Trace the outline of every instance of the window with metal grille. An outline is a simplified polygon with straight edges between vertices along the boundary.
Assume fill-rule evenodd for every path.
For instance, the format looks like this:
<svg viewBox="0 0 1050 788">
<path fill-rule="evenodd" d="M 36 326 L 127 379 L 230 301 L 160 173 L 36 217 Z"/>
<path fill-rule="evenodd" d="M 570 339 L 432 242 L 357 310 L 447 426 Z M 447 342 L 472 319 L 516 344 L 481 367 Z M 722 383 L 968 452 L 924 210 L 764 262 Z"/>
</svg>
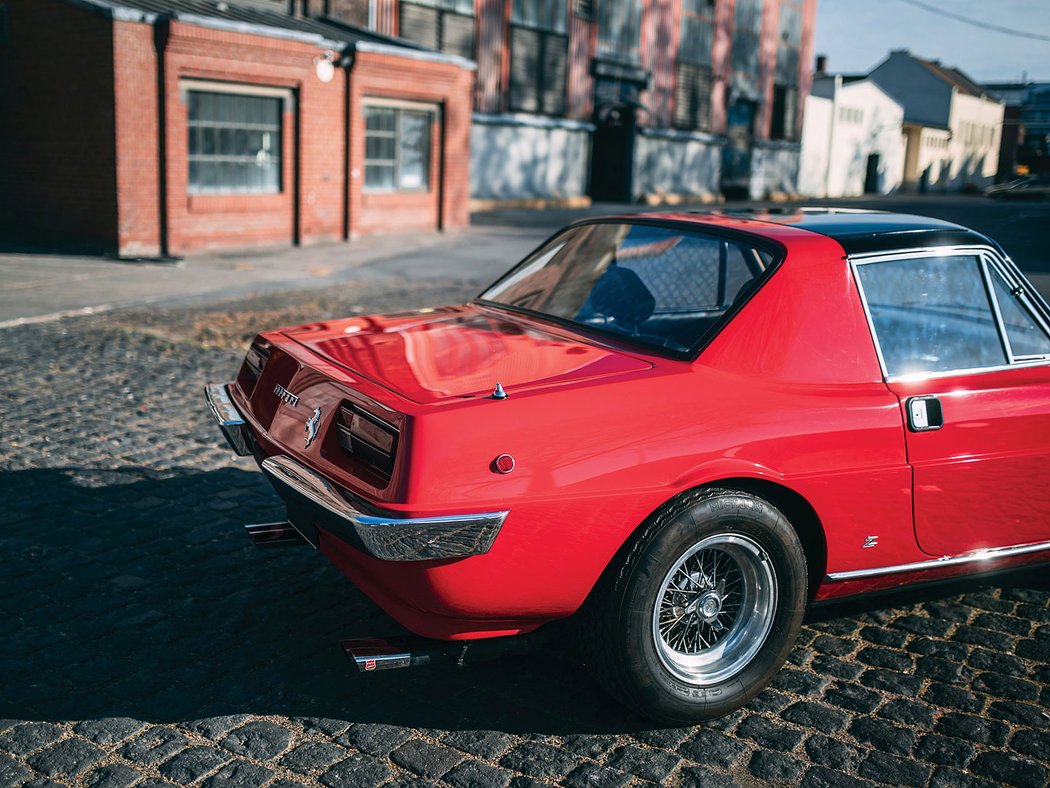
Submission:
<svg viewBox="0 0 1050 788">
<path fill-rule="evenodd" d="M 430 184 L 430 132 L 433 113 L 425 110 L 380 106 L 366 106 L 365 111 L 365 190 L 370 191 L 426 191 Z"/>
<path fill-rule="evenodd" d="M 712 53 L 714 0 L 682 0 L 679 51 L 676 72 L 676 84 L 674 122 L 679 128 L 708 130 L 710 126 L 710 98 L 712 83 Z"/>
<path fill-rule="evenodd" d="M 281 163 L 282 159 L 282 116 L 284 100 L 279 97 L 192 90 L 187 93 L 189 120 L 189 181 L 188 190 L 190 194 L 255 194 L 278 193 L 282 191 Z"/>
<path fill-rule="evenodd" d="M 554 115 L 561 115 L 565 113 L 568 58 L 567 14 L 563 0 L 513 0 L 510 33 L 510 81 L 509 100 L 511 110 Z"/>
<path fill-rule="evenodd" d="M 802 17 L 801 0 L 782 0 L 779 19 L 779 29 L 775 79 L 779 83 L 791 86 L 797 86 L 798 80 L 802 25 Z"/>
<path fill-rule="evenodd" d="M 753 83 L 757 85 L 759 66 L 763 8 L 763 0 L 737 0 L 734 13 L 732 44 L 732 68 L 738 82 Z"/>
<path fill-rule="evenodd" d="M 640 41 L 643 0 L 596 0 L 598 25 L 597 54 L 599 58 L 606 58 L 631 63 L 640 63 Z"/>
<path fill-rule="evenodd" d="M 399 4 L 399 30 L 401 37 L 430 48 L 470 59 L 474 58 L 474 0 L 402 0 Z"/>
</svg>

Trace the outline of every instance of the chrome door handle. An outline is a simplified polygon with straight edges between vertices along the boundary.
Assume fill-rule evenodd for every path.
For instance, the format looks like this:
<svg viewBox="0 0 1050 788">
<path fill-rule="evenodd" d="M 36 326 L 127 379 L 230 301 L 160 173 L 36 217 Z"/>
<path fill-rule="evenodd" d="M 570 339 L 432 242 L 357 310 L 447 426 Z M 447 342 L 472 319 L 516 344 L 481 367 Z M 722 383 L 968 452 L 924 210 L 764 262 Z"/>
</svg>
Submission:
<svg viewBox="0 0 1050 788">
<path fill-rule="evenodd" d="M 940 400 L 934 395 L 910 397 L 905 404 L 909 429 L 914 432 L 934 431 L 940 429 L 944 425 L 943 411 Z"/>
</svg>

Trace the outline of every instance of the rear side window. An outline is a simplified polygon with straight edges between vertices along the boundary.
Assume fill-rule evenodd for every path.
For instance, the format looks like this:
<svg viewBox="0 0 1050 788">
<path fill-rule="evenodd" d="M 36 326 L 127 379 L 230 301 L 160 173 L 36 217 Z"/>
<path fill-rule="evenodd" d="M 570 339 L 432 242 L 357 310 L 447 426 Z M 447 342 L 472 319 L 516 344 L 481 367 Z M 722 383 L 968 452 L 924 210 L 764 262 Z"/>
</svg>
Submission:
<svg viewBox="0 0 1050 788">
<path fill-rule="evenodd" d="M 910 258 L 860 264 L 857 271 L 888 376 L 970 369 L 1002 365 L 1008 361 L 984 278 L 981 258 L 975 255 Z"/>
<path fill-rule="evenodd" d="M 717 330 L 734 305 L 745 300 L 774 259 L 770 253 L 747 244 L 694 232 L 691 228 L 604 222 L 571 227 L 533 254 L 480 297 L 488 303 L 503 305 L 628 338 L 638 343 L 686 354 Z"/>
<path fill-rule="evenodd" d="M 992 268 L 992 280 L 996 298 L 1012 354 L 1016 358 L 1038 358 L 1050 355 L 1050 337 L 1022 301 L 1022 292 L 1010 287 L 998 270 Z"/>
</svg>

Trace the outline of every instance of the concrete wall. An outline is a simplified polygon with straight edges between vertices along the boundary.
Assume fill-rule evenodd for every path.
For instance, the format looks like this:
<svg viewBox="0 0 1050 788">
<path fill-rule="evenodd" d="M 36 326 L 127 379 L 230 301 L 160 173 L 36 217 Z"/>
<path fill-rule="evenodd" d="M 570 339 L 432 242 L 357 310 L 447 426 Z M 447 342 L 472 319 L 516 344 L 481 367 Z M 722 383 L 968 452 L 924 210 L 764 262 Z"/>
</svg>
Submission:
<svg viewBox="0 0 1050 788">
<path fill-rule="evenodd" d="M 798 188 L 801 193 L 809 197 L 827 197 L 827 178 L 830 164 L 832 125 L 834 103 L 833 98 L 810 94 L 806 99 L 802 132 Z M 814 83 L 814 92 L 823 91 L 823 86 Z"/>
<path fill-rule="evenodd" d="M 477 200 L 559 200 L 585 197 L 587 193 L 592 125 L 581 122 L 514 114 L 487 115 L 475 113 L 470 138 L 470 196 Z"/>
<path fill-rule="evenodd" d="M 966 187 L 983 187 L 991 184 L 994 180 L 998 165 L 998 155 L 1005 109 L 1003 104 L 980 97 L 956 93 L 952 101 L 951 127 L 952 134 L 949 149 L 952 161 L 944 187 L 950 190 L 956 190 Z"/>
<path fill-rule="evenodd" d="M 797 193 L 800 167 L 800 144 L 795 142 L 760 140 L 755 140 L 752 151 L 751 164 L 751 175 L 749 192 L 751 199 L 762 199 L 772 195 L 791 195 Z"/>
<path fill-rule="evenodd" d="M 904 112 L 903 107 L 871 81 L 860 81 L 843 85 L 837 96 L 833 140 L 832 158 L 826 193 L 832 197 L 862 195 L 865 191 L 869 155 L 878 155 L 879 161 L 874 193 L 887 194 L 898 190 L 903 178 L 905 147 L 902 131 Z"/>
<path fill-rule="evenodd" d="M 642 128 L 635 139 L 633 199 L 662 201 L 670 197 L 713 199 L 718 195 L 721 173 L 721 151 L 724 141 L 721 137 L 708 134 Z"/>
</svg>

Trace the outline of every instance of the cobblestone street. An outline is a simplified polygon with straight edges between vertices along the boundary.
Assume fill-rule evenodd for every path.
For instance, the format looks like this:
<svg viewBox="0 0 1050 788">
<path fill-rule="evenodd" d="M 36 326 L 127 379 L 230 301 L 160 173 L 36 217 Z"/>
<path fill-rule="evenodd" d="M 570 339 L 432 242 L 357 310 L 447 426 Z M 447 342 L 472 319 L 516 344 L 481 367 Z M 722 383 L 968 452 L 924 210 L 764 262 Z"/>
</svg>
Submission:
<svg viewBox="0 0 1050 788">
<path fill-rule="evenodd" d="M 206 411 L 202 385 L 232 378 L 243 354 L 237 345 L 253 330 L 342 310 L 388 310 L 453 302 L 478 291 L 478 282 L 414 284 L 405 279 L 343 284 L 345 295 L 307 293 L 246 299 L 211 312 L 179 306 L 137 315 L 120 312 L 0 330 L 0 639 L 0 785 L 393 785 L 426 781 L 464 787 L 545 784 L 616 786 L 654 782 L 668 785 L 945 786 L 993 785 L 1046 786 L 1050 776 L 1050 583 L 1042 571 L 812 613 L 784 670 L 748 708 L 710 725 L 664 730 L 623 710 L 596 685 L 585 668 L 552 649 L 457 669 L 442 667 L 359 675 L 337 645 L 342 637 L 395 633 L 399 629 L 320 556 L 309 549 L 260 550 L 250 547 L 241 525 L 283 519 L 283 508 L 250 459 L 233 459 Z"/>
</svg>

